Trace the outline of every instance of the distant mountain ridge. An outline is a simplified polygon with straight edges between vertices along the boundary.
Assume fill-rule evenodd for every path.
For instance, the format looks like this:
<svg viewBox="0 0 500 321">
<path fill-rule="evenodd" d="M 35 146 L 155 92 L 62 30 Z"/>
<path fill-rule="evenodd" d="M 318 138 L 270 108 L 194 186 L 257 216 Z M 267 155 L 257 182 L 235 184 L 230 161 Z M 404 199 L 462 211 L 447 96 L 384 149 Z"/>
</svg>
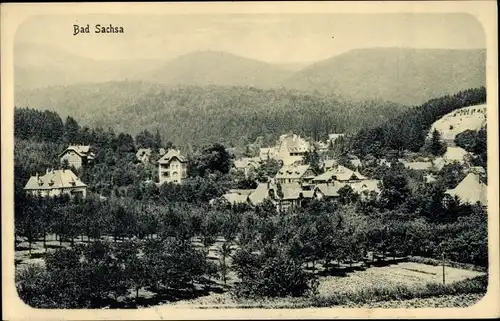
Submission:
<svg viewBox="0 0 500 321">
<path fill-rule="evenodd" d="M 206 86 L 210 85 L 252 87 L 265 89 L 274 88 L 287 88 L 311 94 L 317 93 L 339 96 L 349 100 L 362 101 L 366 100 L 391 101 L 402 104 L 417 105 L 430 99 L 456 93 L 461 90 L 484 86 L 486 77 L 486 49 L 462 50 L 433 49 L 376 48 L 356 49 L 309 65 L 299 64 L 273 64 L 218 51 L 196 51 L 171 59 L 118 60 L 102 61 L 85 58 L 54 48 L 42 45 L 20 44 L 15 47 L 15 84 L 16 90 L 113 81 L 131 80 L 147 82 L 170 86 Z"/>
<path fill-rule="evenodd" d="M 216 51 L 196 51 L 173 59 L 164 64 L 157 69 L 145 74 L 139 76 L 141 80 L 168 85 L 193 85 L 197 86 L 212 85 L 241 86 L 248 86 L 264 88 L 274 87 L 283 81 L 287 77 L 291 76 L 292 72 L 278 66 L 256 60 L 241 57 L 233 54 Z"/>
<path fill-rule="evenodd" d="M 400 103 L 416 105 L 421 104 L 430 99 L 452 94 L 462 90 L 484 86 L 486 79 L 486 49 L 462 50 L 430 49 L 378 48 L 353 50 L 313 64 L 295 73 L 283 83 L 284 87 L 303 90 L 314 90 L 320 92 L 334 92 L 338 95 L 346 98 L 358 100 L 373 99 L 382 99 Z"/>
</svg>

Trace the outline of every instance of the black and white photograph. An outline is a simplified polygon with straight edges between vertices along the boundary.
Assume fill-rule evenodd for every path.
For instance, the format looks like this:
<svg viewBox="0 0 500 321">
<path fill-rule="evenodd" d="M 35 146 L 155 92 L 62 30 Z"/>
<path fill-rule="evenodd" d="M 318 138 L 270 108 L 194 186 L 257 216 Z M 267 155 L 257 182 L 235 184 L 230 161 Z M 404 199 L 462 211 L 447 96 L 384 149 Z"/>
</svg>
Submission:
<svg viewBox="0 0 500 321">
<path fill-rule="evenodd" d="M 12 225 L 2 226 L 12 237 L 13 258 L 2 264 L 12 266 L 13 287 L 22 303 L 34 309 L 152 310 L 173 309 L 361 309 L 470 308 L 486 296 L 493 267 L 491 241 L 492 209 L 498 223 L 498 195 L 491 196 L 492 187 L 498 192 L 498 154 L 488 154 L 490 126 L 498 126 L 488 112 L 499 107 L 490 85 L 489 58 L 498 50 L 488 46 L 486 27 L 472 13 L 448 12 L 314 12 L 169 13 L 167 2 L 164 11 L 145 13 L 79 13 L 33 15 L 18 25 L 12 40 L 12 106 L 10 143 L 2 136 L 2 178 L 8 170 L 13 181 L 2 181 L 2 193 L 11 188 Z M 4 143 L 12 144 L 12 154 L 4 155 Z M 14 162 L 5 168 L 4 156 Z"/>
</svg>

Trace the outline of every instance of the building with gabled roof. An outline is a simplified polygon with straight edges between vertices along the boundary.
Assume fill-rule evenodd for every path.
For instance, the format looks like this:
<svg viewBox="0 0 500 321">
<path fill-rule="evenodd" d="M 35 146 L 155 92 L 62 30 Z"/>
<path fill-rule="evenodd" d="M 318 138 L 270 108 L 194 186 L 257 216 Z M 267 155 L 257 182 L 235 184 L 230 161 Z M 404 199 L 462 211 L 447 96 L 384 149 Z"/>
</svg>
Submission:
<svg viewBox="0 0 500 321">
<path fill-rule="evenodd" d="M 320 165 L 323 171 L 327 171 L 333 168 L 338 165 L 338 161 L 335 159 L 326 159 L 328 160 L 323 160 Z"/>
<path fill-rule="evenodd" d="M 311 199 L 313 195 L 312 191 L 304 191 L 299 183 L 293 182 L 291 183 L 275 184 L 271 184 L 268 190 L 268 194 L 273 202 L 277 206 L 277 210 L 282 212 L 292 208 L 302 206 L 303 199 Z"/>
<path fill-rule="evenodd" d="M 298 165 L 296 166 L 292 165 L 290 166 L 283 166 L 278 172 L 275 177 L 276 183 L 282 183 L 280 184 L 291 183 L 300 183 L 312 181 L 312 179 L 316 176 L 316 172 L 312 168 L 310 165 Z"/>
<path fill-rule="evenodd" d="M 251 193 L 248 196 L 250 203 L 255 206 L 263 203 L 265 199 L 269 197 L 269 189 L 271 185 L 271 182 L 267 182 L 265 183 L 259 183 L 256 189 Z"/>
<path fill-rule="evenodd" d="M 92 162 L 95 158 L 95 154 L 91 150 L 90 146 L 86 145 L 69 145 L 63 152 L 59 154 L 61 164 L 68 163 L 68 165 L 73 167 L 77 170 L 88 163 Z"/>
<path fill-rule="evenodd" d="M 72 197 L 78 196 L 79 197 L 85 198 L 87 193 L 87 185 L 80 180 L 70 169 L 62 169 L 60 170 L 47 170 L 45 175 L 41 176 L 37 173 L 35 176 L 31 176 L 24 188 L 27 193 L 34 196 L 47 197 L 58 196 L 66 194 Z"/>
<path fill-rule="evenodd" d="M 347 185 L 346 183 L 342 183 L 336 182 L 333 184 L 317 184 L 314 190 L 314 197 L 317 199 L 335 199 L 339 197 L 338 191 L 343 187 Z"/>
<path fill-rule="evenodd" d="M 282 160 L 287 157 L 292 156 L 305 156 L 310 149 L 310 143 L 301 137 L 295 134 L 286 134 L 280 136 L 278 149 L 278 154 Z"/>
<path fill-rule="evenodd" d="M 166 183 L 171 183 L 180 184 L 183 180 L 187 178 L 187 158 L 182 155 L 180 151 L 175 149 L 172 149 L 162 156 L 158 162 L 159 170 L 159 181 L 160 185 Z"/>
<path fill-rule="evenodd" d="M 354 171 L 346 167 L 341 165 L 337 165 L 326 172 L 322 174 L 315 177 L 312 181 L 313 183 L 318 184 L 329 183 L 334 181 L 343 182 L 350 182 L 363 180 L 368 179 L 358 171 Z"/>
<path fill-rule="evenodd" d="M 380 190 L 379 185 L 380 181 L 378 180 L 370 179 L 366 179 L 360 181 L 351 183 L 350 185 L 354 192 L 358 193 L 362 198 L 368 196 L 373 193 L 377 195 L 380 194 Z"/>
<path fill-rule="evenodd" d="M 487 185 L 481 182 L 480 176 L 478 174 L 471 172 L 454 188 L 448 190 L 444 193 L 449 197 L 458 197 L 461 203 L 465 203 L 474 204 L 479 203 L 484 206 L 487 206 Z"/>
<path fill-rule="evenodd" d="M 225 201 L 232 205 L 239 204 L 245 204 L 249 203 L 248 197 L 250 196 L 248 194 L 228 193 L 227 193 L 221 196 L 221 198 Z"/>
<path fill-rule="evenodd" d="M 257 170 L 261 166 L 259 157 L 251 157 L 253 158 L 248 157 L 245 157 L 235 160 L 233 165 L 236 170 L 240 170 L 244 173 L 245 177 L 248 177 L 251 171 L 253 171 Z"/>
</svg>

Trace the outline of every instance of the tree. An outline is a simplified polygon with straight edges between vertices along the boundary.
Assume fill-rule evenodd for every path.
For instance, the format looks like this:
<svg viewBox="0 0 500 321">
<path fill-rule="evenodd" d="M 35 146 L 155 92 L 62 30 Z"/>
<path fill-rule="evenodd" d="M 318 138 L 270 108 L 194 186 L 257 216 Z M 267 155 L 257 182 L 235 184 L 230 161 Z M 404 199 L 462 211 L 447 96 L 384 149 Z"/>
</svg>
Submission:
<svg viewBox="0 0 500 321">
<path fill-rule="evenodd" d="M 247 250 L 238 250 L 233 259 L 233 265 L 236 272 L 241 280 L 233 289 L 233 293 L 237 296 L 244 297 L 274 297 L 297 296 L 303 295 L 308 291 L 315 291 L 315 276 L 306 272 L 302 267 L 302 262 L 287 255 L 287 250 L 270 246 L 263 249 L 262 254 L 253 254 Z"/>
<path fill-rule="evenodd" d="M 354 203 L 359 199 L 359 195 L 355 192 L 354 191 L 350 185 L 345 185 L 338 190 L 340 204 L 350 204 Z"/>
<path fill-rule="evenodd" d="M 216 143 L 209 146 L 204 147 L 202 151 L 191 163 L 189 167 L 189 172 L 194 175 L 203 176 L 208 173 L 212 173 L 217 171 L 224 174 L 228 173 L 232 166 L 233 160 L 233 156 L 230 155 L 222 144 Z"/>
<path fill-rule="evenodd" d="M 382 181 L 381 198 L 383 206 L 389 209 L 393 209 L 399 206 L 406 198 L 410 194 L 410 190 L 408 186 L 408 181 L 407 177 L 401 174 L 393 172 L 389 172 L 383 177 Z"/>
<path fill-rule="evenodd" d="M 69 144 L 76 144 L 81 143 L 80 140 L 79 131 L 80 133 L 80 127 L 76 121 L 76 120 L 69 116 L 66 119 L 64 126 L 64 135 L 63 139 L 64 143 Z"/>
<path fill-rule="evenodd" d="M 159 129 L 156 129 L 155 136 L 154 134 L 153 144 L 152 148 L 156 151 L 158 151 L 163 146 L 162 137 L 160 132 Z"/>
<path fill-rule="evenodd" d="M 442 142 L 440 132 L 436 129 L 435 128 L 430 139 L 423 148 L 426 151 L 435 156 L 443 156 L 446 151 L 447 147 L 446 143 Z"/>
<path fill-rule="evenodd" d="M 271 159 L 264 160 L 261 165 L 257 170 L 257 180 L 260 182 L 267 182 L 269 178 L 274 177 L 281 167 L 281 166 L 280 162 L 274 159 L 270 158 Z"/>
<path fill-rule="evenodd" d="M 320 157 L 316 149 L 314 148 L 313 150 L 309 151 L 307 151 L 304 158 L 304 162 L 305 164 L 309 164 L 313 170 L 317 173 L 321 173 L 320 162 Z"/>
<path fill-rule="evenodd" d="M 118 134 L 117 139 L 118 151 L 122 153 L 129 152 L 133 152 L 135 151 L 134 140 L 132 136 L 128 134 L 127 134 L 122 133 Z"/>
</svg>

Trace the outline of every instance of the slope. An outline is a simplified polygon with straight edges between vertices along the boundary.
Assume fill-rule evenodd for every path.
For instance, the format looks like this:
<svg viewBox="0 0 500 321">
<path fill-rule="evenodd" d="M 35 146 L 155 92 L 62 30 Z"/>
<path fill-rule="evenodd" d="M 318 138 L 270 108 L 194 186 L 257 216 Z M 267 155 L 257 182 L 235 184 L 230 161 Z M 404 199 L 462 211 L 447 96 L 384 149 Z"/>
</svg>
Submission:
<svg viewBox="0 0 500 321">
<path fill-rule="evenodd" d="M 477 105 L 461 108 L 445 115 L 432 124 L 431 128 L 428 135 L 430 137 L 435 129 L 440 132 L 442 140 L 452 143 L 457 135 L 467 130 L 479 131 L 482 127 L 486 125 L 487 109 L 486 103 L 481 105 Z"/>
<path fill-rule="evenodd" d="M 371 48 L 369 49 L 358 49 L 318 62 L 295 73 L 283 82 L 284 87 L 302 90 L 315 90 L 325 93 L 331 93 L 348 98 L 360 100 L 371 99 L 379 99 L 393 101 L 399 103 L 416 105 L 421 104 L 430 99 L 439 97 L 466 89 L 479 87 L 485 85 L 485 68 L 486 50 L 481 49 L 475 50 L 414 49 L 392 48 Z"/>
<path fill-rule="evenodd" d="M 158 127 L 166 139 L 179 145 L 190 144 L 201 144 L 219 141 L 232 145 L 243 145 L 254 140 L 259 136 L 264 136 L 264 140 L 273 141 L 282 133 L 292 131 L 308 137 L 312 135 L 323 137 L 332 132 L 353 132 L 363 127 L 376 125 L 408 108 L 407 107 L 391 103 L 366 102 L 358 103 L 350 103 L 331 96 L 316 95 L 312 96 L 285 89 L 270 89 L 266 90 L 248 87 L 224 86 L 188 86 L 170 87 L 141 82 L 128 81 L 49 88 L 26 91 L 16 93 L 16 106 L 52 110 L 59 113 L 63 118 L 69 115 L 75 118 L 79 123 L 93 127 L 112 127 L 116 130 L 135 134 L 144 129 L 154 130 Z"/>
<path fill-rule="evenodd" d="M 142 73 L 156 68 L 160 61 L 152 59 L 128 60 L 98 60 L 86 58 L 48 45 L 29 43 L 20 43 L 15 45 L 14 50 L 14 78 L 16 90 L 39 88 L 51 86 L 63 86 L 84 83 L 89 83 L 113 81 L 129 79 L 135 77 L 138 73 Z"/>
<path fill-rule="evenodd" d="M 162 84 L 171 85 L 221 85 L 250 86 L 263 88 L 274 87 L 292 74 L 287 68 L 273 65 L 263 62 L 242 57 L 228 53 L 215 51 L 196 51 L 179 57 L 169 61 L 157 69 L 137 76 L 141 80 Z"/>
</svg>

